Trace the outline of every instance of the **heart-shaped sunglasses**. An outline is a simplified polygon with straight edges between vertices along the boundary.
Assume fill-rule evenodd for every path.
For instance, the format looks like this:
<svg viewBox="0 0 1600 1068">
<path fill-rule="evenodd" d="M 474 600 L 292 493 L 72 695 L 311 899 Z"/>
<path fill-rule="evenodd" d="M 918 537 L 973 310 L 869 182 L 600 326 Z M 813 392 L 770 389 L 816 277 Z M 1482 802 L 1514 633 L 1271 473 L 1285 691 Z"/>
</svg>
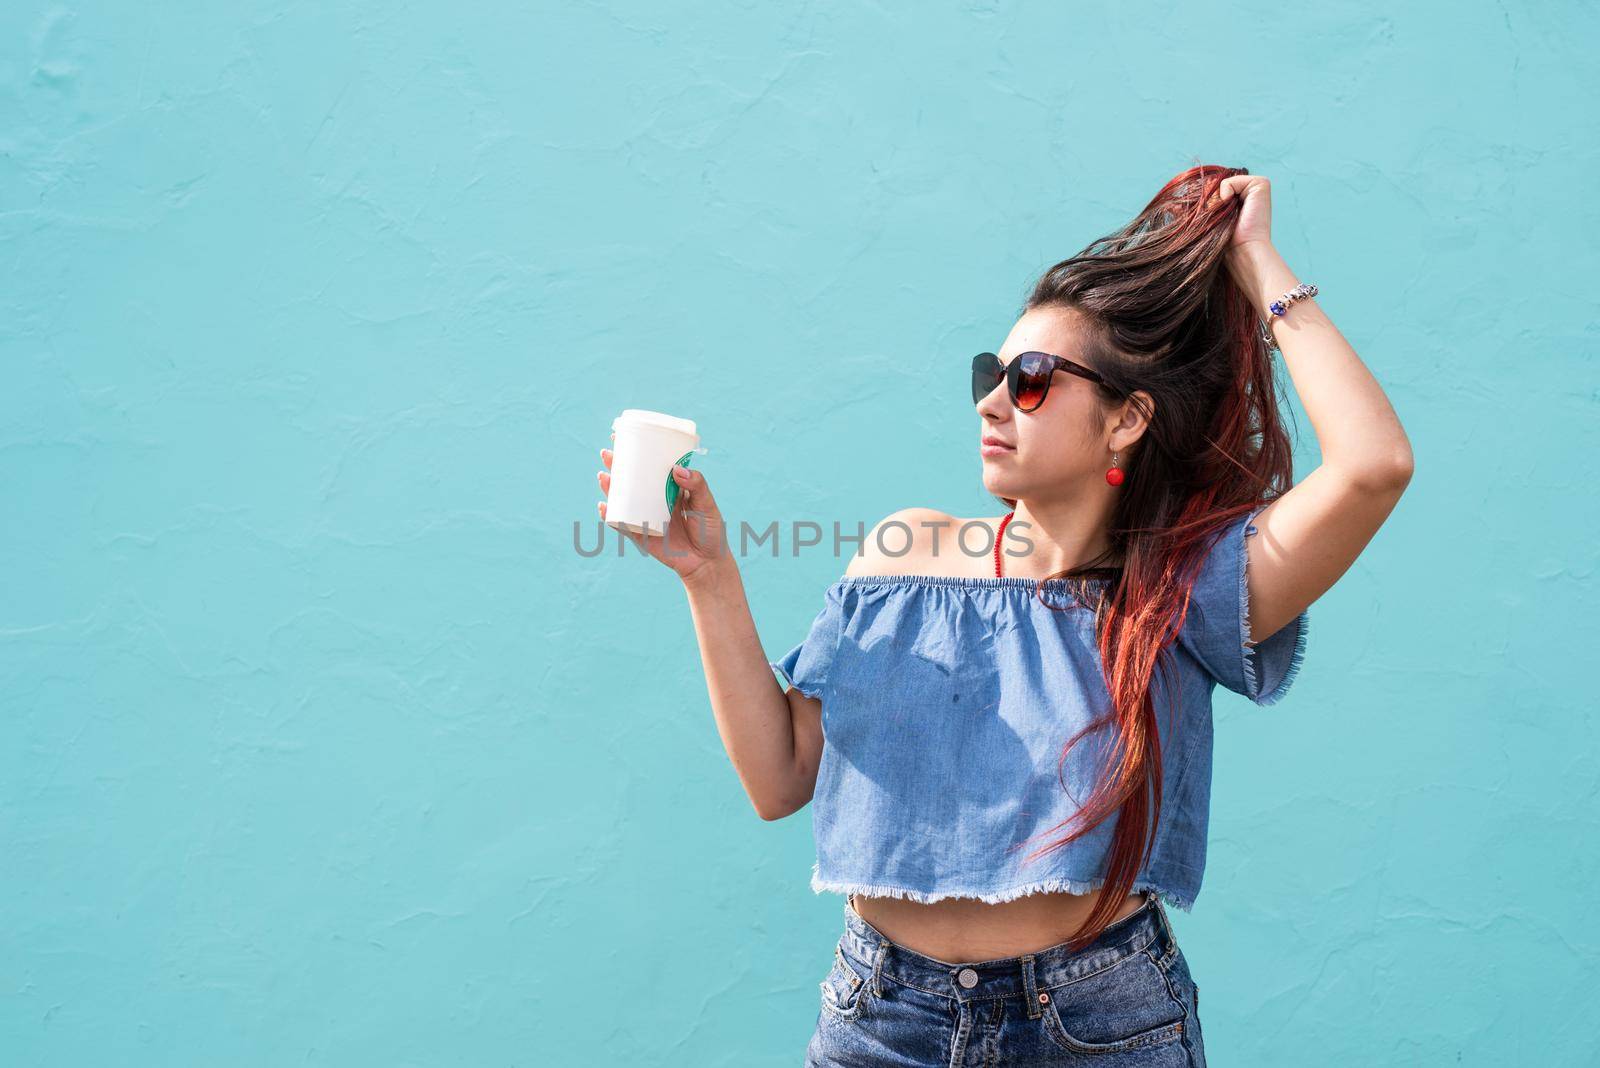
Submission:
<svg viewBox="0 0 1600 1068">
<path fill-rule="evenodd" d="M 972 364 L 972 390 L 974 404 L 979 403 L 1004 381 L 1007 385 L 1011 402 L 1021 412 L 1033 412 L 1044 402 L 1054 373 L 1059 370 L 1080 376 L 1103 385 L 1107 384 L 1102 375 L 1090 368 L 1062 357 L 1040 352 L 1030 351 L 1019 354 L 1008 363 L 1003 365 L 995 353 L 983 352 L 974 357 Z"/>
</svg>

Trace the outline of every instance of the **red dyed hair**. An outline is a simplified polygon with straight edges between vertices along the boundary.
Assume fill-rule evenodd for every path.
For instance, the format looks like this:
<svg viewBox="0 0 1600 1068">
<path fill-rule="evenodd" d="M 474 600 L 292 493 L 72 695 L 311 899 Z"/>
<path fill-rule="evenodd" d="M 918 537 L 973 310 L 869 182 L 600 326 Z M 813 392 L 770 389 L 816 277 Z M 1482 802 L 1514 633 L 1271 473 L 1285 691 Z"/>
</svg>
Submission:
<svg viewBox="0 0 1600 1068">
<path fill-rule="evenodd" d="M 1116 815 L 1103 892 L 1070 943 L 1081 950 L 1110 922 L 1129 892 L 1150 850 L 1160 815 L 1164 767 L 1151 685 L 1157 669 L 1172 671 L 1170 646 L 1186 618 L 1190 592 L 1206 549 L 1223 526 L 1292 486 L 1292 447 L 1279 415 L 1274 366 L 1254 308 L 1226 270 L 1226 256 L 1243 198 L 1216 199 L 1221 181 L 1248 170 L 1200 164 L 1173 177 L 1129 224 L 1048 269 L 1034 286 L 1023 310 L 1052 306 L 1077 312 L 1090 341 L 1083 359 L 1108 380 L 1094 387 L 1108 406 L 1120 403 L 1134 390 L 1148 391 L 1154 402 L 1145 434 L 1126 453 L 1127 481 L 1120 487 L 1108 537 L 1125 562 L 1108 585 L 1077 587 L 1096 613 L 1097 640 L 1112 709 L 1066 742 L 1060 762 L 1083 737 L 1106 726 L 1111 749 L 1107 770 L 1070 823 L 1077 827 L 1028 855 L 1028 863 L 1061 848 Z M 1090 564 L 1048 577 L 1082 579 L 1105 573 Z"/>
</svg>

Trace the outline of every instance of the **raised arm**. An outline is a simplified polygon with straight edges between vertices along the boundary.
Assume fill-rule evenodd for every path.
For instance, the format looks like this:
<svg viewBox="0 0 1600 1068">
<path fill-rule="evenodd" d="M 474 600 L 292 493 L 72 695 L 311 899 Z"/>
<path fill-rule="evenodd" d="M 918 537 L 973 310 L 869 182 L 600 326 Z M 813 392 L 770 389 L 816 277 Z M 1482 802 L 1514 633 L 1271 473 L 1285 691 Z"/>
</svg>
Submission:
<svg viewBox="0 0 1600 1068">
<path fill-rule="evenodd" d="M 702 472 L 674 466 L 680 492 L 665 536 L 648 537 L 623 531 L 644 552 L 673 570 L 683 583 L 701 656 L 712 712 L 726 752 L 754 808 L 764 820 L 778 819 L 803 806 L 812 797 L 820 752 L 820 726 L 816 703 L 791 690 L 787 695 L 774 676 L 758 636 L 736 561 L 727 547 L 723 519 Z M 612 450 L 600 450 L 605 470 L 597 473 L 601 490 L 609 495 Z M 597 503 L 601 518 L 605 517 L 604 501 Z"/>
<path fill-rule="evenodd" d="M 1266 507 L 1255 520 L 1256 535 L 1247 539 L 1251 639 L 1272 635 L 1310 605 L 1349 569 L 1392 511 L 1413 476 L 1411 445 L 1383 389 L 1312 297 L 1292 303 L 1285 315 L 1269 320 L 1285 366 L 1316 433 L 1323 462 L 1286 493 Z M 1234 195 L 1247 195 L 1238 238 L 1229 253 L 1229 271 L 1266 320 L 1270 303 L 1301 282 L 1265 235 L 1270 217 L 1270 186 L 1261 176 L 1236 176 L 1225 183 Z"/>
</svg>

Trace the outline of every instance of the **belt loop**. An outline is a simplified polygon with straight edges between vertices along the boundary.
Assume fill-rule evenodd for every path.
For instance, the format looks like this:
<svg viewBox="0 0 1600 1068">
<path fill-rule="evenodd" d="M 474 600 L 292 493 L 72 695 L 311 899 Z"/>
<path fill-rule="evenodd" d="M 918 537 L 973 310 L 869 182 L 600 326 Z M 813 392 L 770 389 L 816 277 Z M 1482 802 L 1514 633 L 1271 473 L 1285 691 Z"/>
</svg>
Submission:
<svg viewBox="0 0 1600 1068">
<path fill-rule="evenodd" d="M 1167 960 L 1174 954 L 1176 946 L 1176 938 L 1171 926 L 1163 903 L 1158 893 L 1152 890 L 1147 892 L 1154 903 L 1161 930 L 1165 937 L 1165 944 L 1162 949 L 1162 961 Z"/>
<path fill-rule="evenodd" d="M 873 990 L 876 997 L 882 998 L 883 994 L 881 978 L 883 963 L 888 949 L 888 943 L 880 939 L 875 953 L 872 977 Z"/>
<path fill-rule="evenodd" d="M 1021 957 L 1024 992 L 1024 999 L 1028 1019 L 1038 1019 L 1042 1014 L 1040 1007 L 1039 995 L 1036 988 L 1034 968 L 1035 955 L 1029 954 Z"/>
</svg>

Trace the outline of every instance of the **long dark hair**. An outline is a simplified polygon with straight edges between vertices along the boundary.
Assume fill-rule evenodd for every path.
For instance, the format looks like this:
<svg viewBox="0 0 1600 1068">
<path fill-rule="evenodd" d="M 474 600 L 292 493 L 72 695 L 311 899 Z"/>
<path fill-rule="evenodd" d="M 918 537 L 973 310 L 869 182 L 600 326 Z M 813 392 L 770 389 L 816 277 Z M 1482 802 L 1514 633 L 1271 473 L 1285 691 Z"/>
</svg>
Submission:
<svg viewBox="0 0 1600 1068">
<path fill-rule="evenodd" d="M 1162 753 L 1150 683 L 1156 670 L 1172 671 L 1170 646 L 1186 618 L 1190 590 L 1210 539 L 1228 522 L 1286 491 L 1292 483 L 1292 447 L 1279 415 L 1274 366 L 1255 308 L 1226 271 L 1226 256 L 1243 198 L 1216 199 L 1220 182 L 1247 169 L 1198 165 L 1173 177 L 1129 224 L 1048 269 L 1033 286 L 1023 311 L 1049 306 L 1076 312 L 1089 337 L 1082 359 L 1107 379 L 1094 387 L 1108 407 L 1143 389 L 1154 400 L 1146 431 L 1128 451 L 1108 537 L 1123 563 L 1110 580 L 1078 586 L 1095 612 L 1098 647 L 1113 707 L 1066 743 L 1060 760 L 1086 735 L 1110 723 L 1108 768 L 1074 818 L 1076 829 L 1028 855 L 1029 861 L 1061 848 L 1117 814 L 1101 897 L 1071 940 L 1081 950 L 1109 923 L 1132 888 L 1152 845 L 1162 798 Z M 1105 578 L 1107 570 L 1086 565 L 1049 578 Z"/>
</svg>

